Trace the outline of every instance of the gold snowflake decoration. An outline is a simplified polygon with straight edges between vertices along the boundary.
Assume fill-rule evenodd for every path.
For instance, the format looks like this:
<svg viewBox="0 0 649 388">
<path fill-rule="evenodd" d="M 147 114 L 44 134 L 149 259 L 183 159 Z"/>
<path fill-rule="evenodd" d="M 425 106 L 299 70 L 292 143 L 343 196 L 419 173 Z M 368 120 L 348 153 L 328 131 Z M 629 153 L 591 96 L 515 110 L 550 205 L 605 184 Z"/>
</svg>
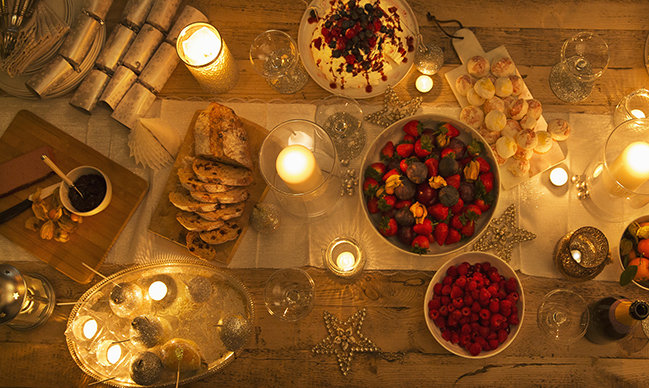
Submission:
<svg viewBox="0 0 649 388">
<path fill-rule="evenodd" d="M 352 357 L 355 352 L 377 352 L 381 350 L 370 340 L 361 333 L 361 329 L 366 313 L 366 308 L 357 311 L 357 312 L 344 323 L 337 317 L 332 315 L 328 311 L 324 311 L 324 318 L 328 334 L 326 338 L 311 350 L 316 354 L 336 354 L 341 372 L 346 376 L 351 366 Z"/>
<path fill-rule="evenodd" d="M 420 106 L 423 101 L 422 97 L 417 97 L 405 102 L 401 102 L 395 91 L 393 90 L 391 86 L 388 86 L 385 93 L 384 102 L 384 108 L 374 113 L 365 116 L 365 120 L 386 127 L 395 122 L 403 118 L 414 115 L 414 114 Z"/>
<path fill-rule="evenodd" d="M 494 249 L 497 256 L 509 263 L 511 260 L 511 255 L 514 244 L 535 239 L 537 235 L 524 229 L 517 227 L 518 219 L 515 205 L 511 204 L 505 211 L 500 218 L 492 220 L 484 234 L 473 246 L 473 251 L 485 251 Z"/>
</svg>

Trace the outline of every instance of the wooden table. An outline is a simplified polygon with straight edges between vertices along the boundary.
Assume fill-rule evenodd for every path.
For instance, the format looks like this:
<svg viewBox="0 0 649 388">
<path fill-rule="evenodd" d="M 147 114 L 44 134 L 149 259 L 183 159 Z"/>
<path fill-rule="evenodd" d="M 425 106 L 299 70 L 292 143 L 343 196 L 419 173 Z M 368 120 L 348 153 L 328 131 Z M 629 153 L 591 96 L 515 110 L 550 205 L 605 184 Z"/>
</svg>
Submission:
<svg viewBox="0 0 649 388">
<path fill-rule="evenodd" d="M 543 336 L 536 325 L 536 310 L 544 294 L 553 289 L 563 287 L 577 291 L 589 299 L 618 294 L 633 298 L 647 298 L 647 292 L 633 286 L 622 288 L 611 282 L 592 281 L 576 285 L 563 280 L 521 276 L 527 302 L 521 333 L 511 347 L 495 357 L 483 360 L 468 360 L 452 355 L 441 347 L 428 332 L 423 316 L 423 296 L 433 273 L 415 272 L 367 271 L 356 282 L 344 283 L 322 269 L 308 268 L 317 285 L 316 307 L 308 317 L 296 323 L 286 323 L 268 315 L 263 305 L 263 285 L 273 270 L 227 270 L 250 288 L 257 311 L 253 335 L 240 357 L 223 370 L 187 387 L 240 386 L 515 386 L 646 386 L 649 375 L 649 348 L 628 352 L 632 347 L 646 343 L 642 336 L 626 343 L 596 346 L 583 339 L 569 346 L 562 346 Z M 426 42 L 439 45 L 445 51 L 445 66 L 436 77 L 433 91 L 423 96 L 425 104 L 458 105 L 443 75 L 460 64 L 449 39 L 425 19 L 428 11 L 440 20 L 457 19 L 472 30 L 487 51 L 504 44 L 517 64 L 534 96 L 542 102 L 546 112 L 611 113 L 622 96 L 647 84 L 648 77 L 643 58 L 649 3 L 643 0 L 546 1 L 516 0 L 458 0 L 441 3 L 421 0 L 410 0 Z M 187 2 L 204 12 L 221 33 L 239 64 L 240 79 L 236 87 L 227 94 L 215 96 L 204 93 L 183 65 L 179 66 L 161 93 L 160 98 L 284 101 L 289 102 L 310 102 L 329 95 L 313 81 L 295 95 L 281 95 L 273 91 L 253 69 L 248 59 L 249 46 L 256 35 L 268 29 L 281 29 L 295 37 L 305 5 L 300 0 L 222 1 L 195 0 Z M 74 363 L 68 351 L 63 334 L 71 307 L 60 306 L 44 326 L 28 332 L 15 331 L 5 326 L 0 327 L 0 387 L 83 387 L 92 382 Z M 548 86 L 550 68 L 559 60 L 561 43 L 582 29 L 596 31 L 609 43 L 611 57 L 609 68 L 597 82 L 590 97 L 580 104 L 565 104 L 555 97 Z M 383 352 L 355 354 L 349 376 L 342 376 L 334 355 L 316 355 L 310 350 L 327 335 L 322 313 L 326 310 L 344 320 L 364 306 L 368 310 L 362 332 L 380 347 Z M 43 274 L 53 283 L 58 301 L 76 301 L 90 286 L 75 283 L 44 263 L 26 261 L 13 264 L 25 272 L 33 271 Z M 418 96 L 413 83 L 418 74 L 414 69 L 395 90 L 403 100 Z M 115 0 L 108 17 L 109 31 L 117 24 L 126 0 Z M 124 267 L 106 263 L 99 270 L 106 275 L 116 272 Z M 383 98 L 375 97 L 368 102 L 379 105 Z"/>
</svg>

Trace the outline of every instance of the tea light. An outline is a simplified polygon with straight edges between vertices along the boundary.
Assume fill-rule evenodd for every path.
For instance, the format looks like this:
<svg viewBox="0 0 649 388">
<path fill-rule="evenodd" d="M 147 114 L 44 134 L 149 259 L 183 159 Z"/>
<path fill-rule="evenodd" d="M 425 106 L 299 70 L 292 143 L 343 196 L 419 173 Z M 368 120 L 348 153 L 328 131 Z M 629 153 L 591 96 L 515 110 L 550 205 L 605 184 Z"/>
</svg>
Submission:
<svg viewBox="0 0 649 388">
<path fill-rule="evenodd" d="M 618 182 L 627 189 L 633 191 L 638 188 L 649 179 L 649 143 L 639 141 L 630 144 L 625 149 L 614 161 L 610 167 L 611 176 Z"/>
<path fill-rule="evenodd" d="M 158 301 L 162 300 L 166 295 L 168 290 L 166 285 L 164 282 L 160 281 L 154 281 L 149 287 L 149 295 L 153 300 Z"/>
<path fill-rule="evenodd" d="M 96 320 L 91 318 L 91 319 L 87 320 L 83 325 L 83 330 L 82 328 L 83 336 L 87 339 L 91 339 L 96 334 L 98 327 Z"/>
<path fill-rule="evenodd" d="M 97 349 L 97 359 L 100 364 L 109 367 L 119 362 L 122 357 L 122 346 L 119 344 L 111 340 L 105 340 L 100 343 Z"/>
<path fill-rule="evenodd" d="M 326 267 L 333 273 L 338 276 L 345 277 L 351 277 L 357 275 L 364 267 L 366 259 L 360 246 L 352 238 L 337 238 L 332 241 L 324 252 L 324 256 L 323 260 Z"/>
<path fill-rule="evenodd" d="M 642 88 L 635 91 L 624 97 L 618 104 L 614 112 L 614 117 L 613 117 L 615 126 L 619 125 L 623 122 L 628 120 L 640 118 L 645 118 L 649 116 L 649 90 Z"/>
<path fill-rule="evenodd" d="M 566 184 L 568 180 L 568 174 L 564 168 L 560 167 L 556 167 L 558 168 L 553 169 L 550 174 L 550 179 L 551 183 L 555 186 L 560 187 Z"/>
<path fill-rule="evenodd" d="M 312 191 L 321 185 L 324 181 L 321 170 L 312 152 L 304 146 L 299 144 L 294 144 L 283 149 L 279 154 L 276 161 L 276 169 L 279 176 L 294 193 L 304 193 Z"/>
<path fill-rule="evenodd" d="M 432 90 L 433 86 L 433 80 L 430 76 L 426 75 L 420 75 L 416 80 L 416 87 L 419 92 L 423 93 L 427 93 Z"/>
<path fill-rule="evenodd" d="M 110 346 L 107 351 L 106 356 L 108 363 L 112 365 L 113 364 L 117 363 L 121 357 L 122 350 L 120 345 L 116 344 Z"/>
<path fill-rule="evenodd" d="M 634 109 L 630 111 L 630 114 L 635 118 L 646 118 L 645 112 L 639 109 Z"/>
<path fill-rule="evenodd" d="M 181 31 L 176 42 L 176 49 L 180 58 L 204 90 L 208 92 L 217 94 L 226 92 L 233 88 L 238 80 L 238 66 L 216 28 L 207 23 L 200 22 L 190 24 Z"/>
</svg>

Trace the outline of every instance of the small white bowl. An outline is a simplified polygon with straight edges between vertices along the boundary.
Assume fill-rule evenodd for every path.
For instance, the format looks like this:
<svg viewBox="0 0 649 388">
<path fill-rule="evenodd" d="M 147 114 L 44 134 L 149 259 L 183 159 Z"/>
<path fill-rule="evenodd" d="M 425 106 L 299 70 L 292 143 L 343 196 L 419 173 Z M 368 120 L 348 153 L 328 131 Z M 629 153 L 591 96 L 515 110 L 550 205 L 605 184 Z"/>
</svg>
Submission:
<svg viewBox="0 0 649 388">
<path fill-rule="evenodd" d="M 436 340 L 446 349 L 459 356 L 472 359 L 481 359 L 493 356 L 501 352 L 509 346 L 514 340 L 519 332 L 524 320 L 525 306 L 525 302 L 523 290 L 520 280 L 513 269 L 505 262 L 493 254 L 482 252 L 466 252 L 455 257 L 447 261 L 435 274 L 431 280 L 424 299 L 424 316 L 428 329 Z M 493 267 L 497 268 L 499 274 L 508 278 L 513 277 L 517 280 L 518 284 L 520 298 L 517 303 L 520 323 L 514 326 L 510 326 L 510 332 L 506 341 L 495 350 L 483 351 L 477 356 L 472 356 L 465 348 L 444 339 L 440 330 L 429 317 L 428 312 L 428 303 L 433 297 L 434 293 L 433 289 L 435 284 L 441 282 L 446 275 L 447 269 L 451 266 L 457 266 L 463 262 L 467 262 L 471 265 L 478 263 L 489 262 Z"/>
<path fill-rule="evenodd" d="M 94 209 L 86 212 L 80 212 L 72 205 L 68 196 L 68 193 L 71 188 L 65 181 L 62 181 L 60 186 L 59 193 L 61 204 L 69 211 L 74 214 L 81 216 L 90 216 L 95 215 L 106 209 L 110 202 L 112 197 L 112 187 L 110 179 L 100 170 L 94 167 L 88 166 L 81 166 L 74 169 L 67 174 L 67 177 L 73 182 L 83 175 L 93 174 L 94 175 L 100 175 L 106 180 L 106 193 L 102 202 Z"/>
</svg>

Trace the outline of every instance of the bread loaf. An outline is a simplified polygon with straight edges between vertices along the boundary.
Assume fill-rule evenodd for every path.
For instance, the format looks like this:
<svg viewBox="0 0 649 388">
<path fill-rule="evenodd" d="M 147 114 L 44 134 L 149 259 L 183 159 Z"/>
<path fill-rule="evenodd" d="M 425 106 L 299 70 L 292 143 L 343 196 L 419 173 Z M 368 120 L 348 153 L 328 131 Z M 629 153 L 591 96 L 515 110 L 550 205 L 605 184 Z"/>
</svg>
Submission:
<svg viewBox="0 0 649 388">
<path fill-rule="evenodd" d="M 236 186 L 228 186 L 215 183 L 208 183 L 200 181 L 194 173 L 192 166 L 194 159 L 195 158 L 187 157 L 183 160 L 183 165 L 178 169 L 177 173 L 180 182 L 183 187 L 190 191 L 204 191 L 212 193 L 223 192 L 233 189 Z"/>
<path fill-rule="evenodd" d="M 193 163 L 193 170 L 200 181 L 207 183 L 214 183 L 231 186 L 246 186 L 251 184 L 253 180 L 251 171 L 245 168 L 221 163 L 202 158 L 196 158 Z"/>
<path fill-rule="evenodd" d="M 200 113 L 196 121 L 194 129 L 195 143 L 195 154 L 228 164 L 238 165 L 249 169 L 253 168 L 252 160 L 250 154 L 248 143 L 248 136 L 243 126 L 242 120 L 229 108 L 216 103 L 211 103 L 206 110 Z"/>
<path fill-rule="evenodd" d="M 189 191 L 192 198 L 200 202 L 210 203 L 229 204 L 237 203 L 245 201 L 249 197 L 249 193 L 245 187 L 236 187 L 235 189 L 220 193 L 211 193 L 203 191 Z"/>
</svg>

